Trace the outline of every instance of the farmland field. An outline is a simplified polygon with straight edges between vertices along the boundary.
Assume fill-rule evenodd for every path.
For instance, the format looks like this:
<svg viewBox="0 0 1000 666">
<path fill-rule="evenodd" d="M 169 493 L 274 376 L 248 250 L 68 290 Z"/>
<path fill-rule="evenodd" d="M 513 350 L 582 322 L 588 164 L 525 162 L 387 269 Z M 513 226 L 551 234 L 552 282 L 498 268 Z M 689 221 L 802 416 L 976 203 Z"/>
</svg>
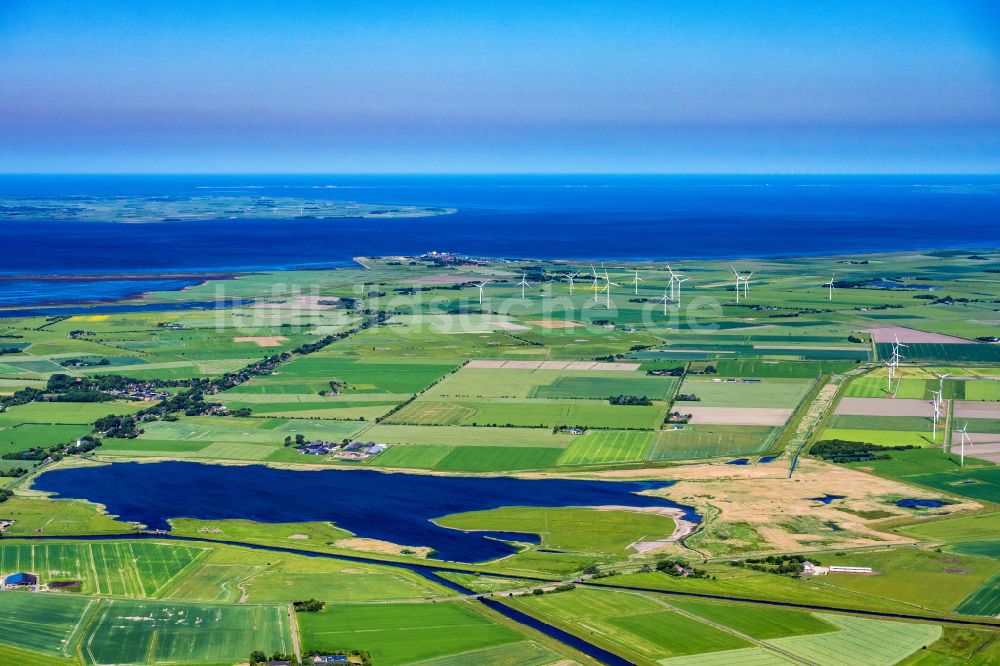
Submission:
<svg viewBox="0 0 1000 666">
<path fill-rule="evenodd" d="M 935 625 L 892 622 L 829 614 L 816 614 L 823 620 L 838 627 L 842 631 L 805 636 L 794 636 L 774 639 L 768 642 L 804 659 L 830 666 L 856 666 L 858 655 L 865 655 L 865 663 L 874 666 L 890 666 L 936 640 L 941 634 L 941 628 Z"/>
<path fill-rule="evenodd" d="M 652 429 L 657 427 L 665 416 L 666 406 L 628 406 L 612 405 L 606 400 L 548 399 L 522 399 L 496 398 L 489 401 L 455 400 L 445 401 L 421 398 L 409 404 L 385 420 L 386 424 L 455 425 L 532 427 L 573 426 L 613 428 L 631 428 Z"/>
<path fill-rule="evenodd" d="M 439 658 L 498 646 L 517 644 L 524 639 L 517 632 L 484 616 L 463 602 L 432 604 L 365 605 L 331 604 L 321 612 L 300 614 L 299 624 L 304 650 L 332 649 L 338 646 L 350 645 L 370 651 L 376 663 L 389 665 L 409 663 Z"/>
<path fill-rule="evenodd" d="M 647 459 L 653 461 L 683 460 L 738 455 L 765 451 L 770 445 L 777 433 L 777 429 L 765 426 L 688 425 L 681 430 L 665 430 L 659 433 Z"/>
<path fill-rule="evenodd" d="M 227 664 L 254 649 L 261 649 L 267 652 L 290 652 L 292 648 L 286 607 L 275 605 L 199 605 L 187 603 L 120 600 L 103 601 L 97 610 L 82 642 L 82 651 L 87 664 L 155 664 L 169 662 L 199 664 Z"/>
<path fill-rule="evenodd" d="M 763 379 L 758 382 L 739 381 L 715 381 L 708 379 L 698 379 L 686 378 L 679 391 L 683 393 L 696 395 L 699 399 L 696 405 L 707 407 L 760 407 L 764 408 L 795 407 L 812 385 L 812 381 L 801 379 L 793 379 L 773 378 Z"/>
<path fill-rule="evenodd" d="M 965 598 L 956 608 L 956 612 L 974 615 L 995 616 L 1000 613 L 1000 573 L 996 575 L 987 581 L 978 589 Z"/>
<path fill-rule="evenodd" d="M 58 542 L 38 544 L 5 542 L 0 544 L 0 571 L 29 571 L 37 573 L 42 583 L 58 580 L 73 580 L 83 582 L 83 591 L 95 594 L 137 597 L 153 597 L 179 574 L 206 552 L 204 548 L 142 542 Z"/>
<path fill-rule="evenodd" d="M 80 639 L 80 625 L 96 603 L 87 598 L 64 595 L 44 595 L 27 592 L 0 592 L 0 643 L 53 656 L 67 657 L 72 655 L 76 642 Z"/>
<path fill-rule="evenodd" d="M 435 520 L 437 524 L 457 529 L 523 532 L 541 535 L 543 547 L 560 551 L 622 554 L 628 552 L 627 547 L 634 541 L 664 539 L 673 533 L 676 524 L 670 517 L 653 513 L 633 511 L 614 511 L 579 508 L 548 508 L 515 507 L 453 515 Z"/>
</svg>

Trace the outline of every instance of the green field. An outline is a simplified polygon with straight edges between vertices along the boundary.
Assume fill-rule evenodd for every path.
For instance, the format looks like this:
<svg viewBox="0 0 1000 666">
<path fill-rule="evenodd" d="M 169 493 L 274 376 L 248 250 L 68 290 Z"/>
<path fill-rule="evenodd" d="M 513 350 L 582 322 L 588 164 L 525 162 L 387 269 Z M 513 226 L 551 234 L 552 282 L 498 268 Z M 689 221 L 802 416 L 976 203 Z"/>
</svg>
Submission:
<svg viewBox="0 0 1000 666">
<path fill-rule="evenodd" d="M 681 430 L 665 430 L 659 433 L 646 459 L 653 461 L 685 460 L 757 453 L 767 450 L 778 433 L 778 429 L 766 426 L 687 425 Z"/>
<path fill-rule="evenodd" d="M 89 625 L 81 646 L 87 664 L 159 664 L 168 662 L 198 664 L 230 664 L 243 658 L 253 649 L 260 649 L 270 654 L 277 651 L 288 653 L 293 650 L 286 606 L 238 605 L 202 605 L 172 602 L 109 600 L 102 602 Z"/>
<path fill-rule="evenodd" d="M 80 581 L 84 592 L 102 595 L 137 597 L 154 597 L 183 571 L 205 554 L 204 548 L 145 542 L 48 542 L 41 544 L 0 542 L 0 572 L 27 571 L 36 573 L 44 585 L 52 581 Z"/>
<path fill-rule="evenodd" d="M 97 602 L 87 598 L 66 595 L 34 594 L 30 592 L 0 592 L 0 643 L 53 656 L 67 657 L 72 655 L 76 642 L 80 638 L 81 624 Z"/>
<path fill-rule="evenodd" d="M 644 460 L 656 437 L 656 433 L 632 431 L 593 430 L 577 436 L 558 458 L 558 465 L 586 465 L 638 461 Z"/>
<path fill-rule="evenodd" d="M 829 614 L 816 614 L 823 620 L 838 627 L 842 631 L 806 636 L 795 636 L 773 639 L 769 643 L 811 662 L 832 666 L 856 666 L 860 655 L 864 655 L 864 663 L 873 666 L 891 666 L 911 654 L 932 643 L 941 636 L 941 627 L 936 625 L 895 622 Z"/>
<path fill-rule="evenodd" d="M 364 605 L 330 604 L 322 612 L 301 614 L 298 620 L 304 650 L 320 650 L 348 646 L 370 651 L 376 664 L 388 666 L 440 658 L 498 646 L 519 643 L 524 638 L 515 631 L 486 617 L 465 602 L 431 604 Z"/>
<path fill-rule="evenodd" d="M 963 600 L 956 608 L 956 612 L 973 615 L 994 616 L 1000 614 L 1000 574 L 997 574 Z"/>
<path fill-rule="evenodd" d="M 385 423 L 424 425 L 452 425 L 532 427 L 575 426 L 609 428 L 655 429 L 664 420 L 666 406 L 626 406 L 612 405 L 606 400 L 546 399 L 522 399 L 496 398 L 489 401 L 439 400 L 419 398 L 386 419 Z"/>
<path fill-rule="evenodd" d="M 512 599 L 504 598 L 504 602 L 518 609 L 583 637 L 639 663 L 647 663 L 670 657 L 750 647 L 751 643 L 730 633 L 693 619 L 645 597 L 619 592 L 579 588 L 573 591 L 539 596 L 528 596 Z"/>
<path fill-rule="evenodd" d="M 699 399 L 697 406 L 709 407 L 795 407 L 812 386 L 812 381 L 803 379 L 768 378 L 755 382 L 738 381 L 734 382 L 688 377 L 678 391 L 687 394 L 695 394 Z"/>
<path fill-rule="evenodd" d="M 622 555 L 631 552 L 628 546 L 635 541 L 664 539 L 673 533 L 676 524 L 670 517 L 653 513 L 634 511 L 613 511 L 582 508 L 554 508 L 511 507 L 492 510 L 451 515 L 435 520 L 437 524 L 457 529 L 523 532 L 541 535 L 542 547 L 567 552 Z"/>
</svg>

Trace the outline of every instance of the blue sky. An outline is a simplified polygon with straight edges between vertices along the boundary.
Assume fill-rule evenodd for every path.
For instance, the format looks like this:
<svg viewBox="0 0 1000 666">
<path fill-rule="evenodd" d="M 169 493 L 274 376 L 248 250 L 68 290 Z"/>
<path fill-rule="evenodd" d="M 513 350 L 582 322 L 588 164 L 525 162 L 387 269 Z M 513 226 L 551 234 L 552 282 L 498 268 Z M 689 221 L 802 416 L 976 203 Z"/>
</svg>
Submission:
<svg viewBox="0 0 1000 666">
<path fill-rule="evenodd" d="M 381 1 L 273 2 L 62 2 L 3 0 L 0 4 L 0 171 L 9 172 L 769 172 L 999 172 L 1000 168 L 1000 3 L 985 1 L 737 1 L 573 2 Z"/>
</svg>

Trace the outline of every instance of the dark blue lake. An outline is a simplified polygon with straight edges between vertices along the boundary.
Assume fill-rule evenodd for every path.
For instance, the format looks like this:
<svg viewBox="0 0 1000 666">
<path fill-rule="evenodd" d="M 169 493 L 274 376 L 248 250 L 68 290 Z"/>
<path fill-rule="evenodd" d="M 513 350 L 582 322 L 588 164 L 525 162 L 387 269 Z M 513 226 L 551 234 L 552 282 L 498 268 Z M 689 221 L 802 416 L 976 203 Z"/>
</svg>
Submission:
<svg viewBox="0 0 1000 666">
<path fill-rule="evenodd" d="M 309 198 L 382 204 L 421 205 L 457 208 L 457 214 L 427 218 L 308 220 L 216 220 L 132 224 L 73 221 L 1 219 L 5 239 L 0 244 L 0 272 L 8 274 L 141 273 L 180 271 L 240 271 L 345 265 L 358 255 L 416 254 L 432 250 L 447 250 L 481 256 L 586 259 L 673 259 L 808 255 L 920 249 L 931 246 L 1000 247 L 1000 180 L 995 176 L 784 176 L 505 175 L 482 176 L 376 175 L 96 175 L 90 176 L 0 175 L 0 196 L 43 197 L 119 195 L 204 196 L 211 194 Z M 39 284 L 38 302 L 73 299 L 69 285 Z"/>
<path fill-rule="evenodd" d="M 903 499 L 896 502 L 897 506 L 905 508 L 935 508 L 944 506 L 947 504 L 941 500 L 931 499 Z"/>
<path fill-rule="evenodd" d="M 667 487 L 671 482 L 616 482 L 583 480 L 458 477 L 383 473 L 366 470 L 295 471 L 257 466 L 226 466 L 181 462 L 125 463 L 50 471 L 35 479 L 33 488 L 68 498 L 86 499 L 106 506 L 110 514 L 157 529 L 169 529 L 168 519 L 184 517 L 211 520 L 244 519 L 267 523 L 328 521 L 361 537 L 379 539 L 407 546 L 430 546 L 438 559 L 462 562 L 480 562 L 507 555 L 518 550 L 500 538 L 524 535 L 483 532 L 467 532 L 440 527 L 430 521 L 450 514 L 512 506 L 550 507 L 615 505 L 641 507 L 672 507 L 681 509 L 688 520 L 700 521 L 700 516 L 691 509 L 660 498 L 635 494 L 641 491 Z"/>
</svg>

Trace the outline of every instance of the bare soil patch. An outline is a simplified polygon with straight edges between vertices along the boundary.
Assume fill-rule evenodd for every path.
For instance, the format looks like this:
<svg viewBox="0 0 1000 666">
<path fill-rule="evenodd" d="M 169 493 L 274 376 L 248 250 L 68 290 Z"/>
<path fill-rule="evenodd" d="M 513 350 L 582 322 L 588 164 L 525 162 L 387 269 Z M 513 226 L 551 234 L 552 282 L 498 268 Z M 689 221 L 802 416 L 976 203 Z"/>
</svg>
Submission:
<svg viewBox="0 0 1000 666">
<path fill-rule="evenodd" d="M 532 320 L 526 322 L 546 329 L 569 329 L 583 326 L 583 324 L 574 321 L 562 320 Z"/>
<path fill-rule="evenodd" d="M 968 401 L 954 401 L 954 415 L 956 419 L 965 418 L 1000 419 L 1000 404 L 996 403 L 992 403 Z"/>
<path fill-rule="evenodd" d="M 779 408 L 744 408 L 691 406 L 685 405 L 675 407 L 679 412 L 692 414 L 691 424 L 732 425 L 746 425 L 779 426 L 784 424 L 793 413 L 793 409 Z"/>
<path fill-rule="evenodd" d="M 836 414 L 847 415 L 880 416 L 918 416 L 931 417 L 933 412 L 933 404 L 930 400 L 907 399 L 871 398 L 843 397 L 837 407 Z"/>
<path fill-rule="evenodd" d="M 237 337 L 233 338 L 233 342 L 240 343 L 250 342 L 254 343 L 259 347 L 274 347 L 281 346 L 283 342 L 287 342 L 288 338 L 281 336 L 254 336 L 250 337 Z"/>
<path fill-rule="evenodd" d="M 490 322 L 490 325 L 503 330 L 512 331 L 524 331 L 531 330 L 529 326 L 526 326 L 512 322 L 502 321 L 497 321 L 495 322 Z"/>
<path fill-rule="evenodd" d="M 886 326 L 868 329 L 876 343 L 891 343 L 898 339 L 902 343 L 932 343 L 955 344 L 975 344 L 973 341 L 953 336 L 923 331 L 905 327 L 895 326 Z"/>
</svg>

